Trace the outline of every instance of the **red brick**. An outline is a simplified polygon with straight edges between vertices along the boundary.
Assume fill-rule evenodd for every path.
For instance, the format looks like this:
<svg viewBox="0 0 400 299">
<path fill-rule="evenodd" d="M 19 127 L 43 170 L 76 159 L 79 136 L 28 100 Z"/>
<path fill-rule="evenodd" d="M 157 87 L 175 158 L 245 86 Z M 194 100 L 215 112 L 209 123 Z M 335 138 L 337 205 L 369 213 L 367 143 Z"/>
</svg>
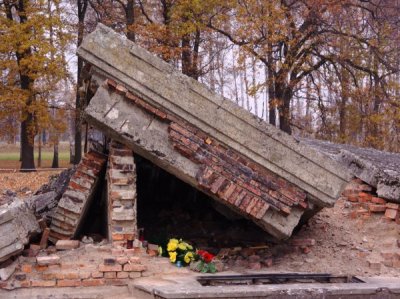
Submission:
<svg viewBox="0 0 400 299">
<path fill-rule="evenodd" d="M 97 271 L 92 271 L 91 273 L 91 277 L 94 278 L 103 278 L 103 272 Z"/>
<path fill-rule="evenodd" d="M 36 271 L 39 272 L 43 272 L 48 270 L 48 266 L 46 265 L 36 265 L 35 268 Z"/>
<path fill-rule="evenodd" d="M 98 270 L 101 272 L 115 272 L 122 271 L 122 266 L 118 264 L 112 265 L 106 265 L 100 264 Z"/>
<path fill-rule="evenodd" d="M 124 279 L 129 277 L 129 272 L 118 272 L 117 274 L 117 278 L 120 279 Z"/>
<path fill-rule="evenodd" d="M 145 266 L 140 264 L 136 264 L 133 263 L 129 264 L 125 264 L 123 270 L 129 272 L 141 272 L 146 270 L 148 268 Z"/>
<path fill-rule="evenodd" d="M 123 95 L 125 95 L 127 92 L 128 91 L 125 86 L 121 85 L 122 84 L 117 84 L 116 88 L 115 86 L 115 90 L 118 94 Z"/>
<path fill-rule="evenodd" d="M 117 272 L 105 272 L 104 274 L 104 278 L 107 279 L 115 279 L 117 276 Z"/>
<path fill-rule="evenodd" d="M 82 280 L 81 285 L 85 287 L 100 286 L 106 285 L 105 284 L 105 280 L 101 278 L 99 279 L 86 279 Z"/>
<path fill-rule="evenodd" d="M 91 277 L 91 272 L 87 271 L 79 271 L 79 278 L 82 279 L 87 279 Z"/>
<path fill-rule="evenodd" d="M 362 202 L 369 202 L 371 201 L 373 196 L 371 194 L 363 192 L 359 192 L 358 197 L 359 195 L 359 201 Z"/>
<path fill-rule="evenodd" d="M 58 280 L 57 282 L 57 286 L 62 287 L 77 287 L 81 286 L 81 280 L 77 279 L 73 280 Z"/>
<path fill-rule="evenodd" d="M 348 201 L 353 202 L 358 202 L 358 196 L 356 195 L 348 195 L 347 198 Z"/>
<path fill-rule="evenodd" d="M 67 273 L 63 272 L 65 273 L 59 272 L 62 273 L 64 279 L 79 279 L 79 273 L 77 272 L 65 272 Z"/>
<path fill-rule="evenodd" d="M 369 211 L 376 213 L 385 212 L 386 210 L 386 209 L 385 205 L 377 204 L 368 204 L 368 207 Z"/>
<path fill-rule="evenodd" d="M 384 216 L 389 219 L 393 219 L 391 220 L 397 219 L 395 218 L 399 216 L 398 215 L 399 211 L 394 209 L 391 209 L 387 208 Z"/>
<path fill-rule="evenodd" d="M 211 193 L 216 194 L 219 189 L 224 185 L 225 182 L 226 184 L 226 179 L 224 177 L 220 176 L 212 183 L 212 184 L 210 189 Z"/>
<path fill-rule="evenodd" d="M 42 272 L 41 278 L 44 280 L 54 280 L 58 278 L 57 272 L 44 272 L 43 274 Z"/>
<path fill-rule="evenodd" d="M 31 264 L 25 264 L 27 263 L 21 265 L 21 271 L 25 273 L 31 273 L 33 268 Z"/>
<path fill-rule="evenodd" d="M 371 201 L 372 203 L 381 204 L 385 205 L 386 204 L 386 200 L 383 199 L 378 197 L 372 197 Z"/>
<path fill-rule="evenodd" d="M 79 240 L 58 240 L 56 244 L 56 249 L 59 250 L 69 250 L 78 248 L 80 245 L 80 244 Z"/>
<path fill-rule="evenodd" d="M 60 257 L 56 255 L 52 255 L 48 256 L 41 256 L 37 257 L 37 261 L 38 265 L 44 266 L 45 265 L 50 265 L 59 264 L 60 262 Z"/>
<path fill-rule="evenodd" d="M 115 89 L 117 85 L 116 81 L 115 81 L 111 79 L 106 79 L 105 81 L 105 85 L 109 87 L 108 88 L 111 90 L 114 90 Z"/>
<path fill-rule="evenodd" d="M 31 286 L 34 287 L 51 287 L 56 286 L 56 280 L 32 280 L 31 282 Z"/>
<path fill-rule="evenodd" d="M 400 205 L 395 203 L 387 203 L 386 206 L 389 210 L 390 209 L 399 210 L 399 207 Z"/>
</svg>

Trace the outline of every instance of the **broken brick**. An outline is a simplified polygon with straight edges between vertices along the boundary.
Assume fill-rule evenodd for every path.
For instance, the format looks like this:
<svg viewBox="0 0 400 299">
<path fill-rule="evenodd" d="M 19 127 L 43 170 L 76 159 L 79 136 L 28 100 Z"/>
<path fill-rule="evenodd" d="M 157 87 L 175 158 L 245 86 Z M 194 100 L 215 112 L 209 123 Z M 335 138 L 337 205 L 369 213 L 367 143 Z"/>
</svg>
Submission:
<svg viewBox="0 0 400 299">
<path fill-rule="evenodd" d="M 56 249 L 59 250 L 69 250 L 79 248 L 80 244 L 80 241 L 78 240 L 58 240 L 56 243 Z"/>
<path fill-rule="evenodd" d="M 385 217 L 389 219 L 394 220 L 395 220 L 398 215 L 399 211 L 394 209 L 387 208 L 385 212 L 384 218 Z"/>
<path fill-rule="evenodd" d="M 60 257 L 56 255 L 53 255 L 49 256 L 41 256 L 36 258 L 37 260 L 38 265 L 43 266 L 59 264 L 60 262 Z"/>
<path fill-rule="evenodd" d="M 390 209 L 399 210 L 399 207 L 400 205 L 395 203 L 387 203 L 386 206 L 389 210 Z"/>
<path fill-rule="evenodd" d="M 375 204 L 369 204 L 368 207 L 369 211 L 376 213 L 385 212 L 386 210 L 386 209 L 385 205 Z"/>
<path fill-rule="evenodd" d="M 378 197 L 372 197 L 371 201 L 372 203 L 385 205 L 386 204 L 386 200 L 383 199 Z"/>
</svg>

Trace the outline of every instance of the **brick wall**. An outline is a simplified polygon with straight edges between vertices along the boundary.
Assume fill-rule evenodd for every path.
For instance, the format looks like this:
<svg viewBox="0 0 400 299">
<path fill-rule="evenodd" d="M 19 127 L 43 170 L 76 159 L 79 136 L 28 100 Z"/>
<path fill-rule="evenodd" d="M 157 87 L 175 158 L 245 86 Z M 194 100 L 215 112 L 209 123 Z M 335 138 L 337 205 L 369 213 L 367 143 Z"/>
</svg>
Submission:
<svg viewBox="0 0 400 299">
<path fill-rule="evenodd" d="M 137 230 L 136 211 L 136 170 L 133 156 L 133 152 L 123 145 L 115 141 L 110 142 L 109 155 L 109 160 L 107 173 L 108 195 L 108 215 L 109 239 L 115 244 L 123 245 L 128 238 L 135 238 Z"/>
<path fill-rule="evenodd" d="M 98 179 L 98 177 L 106 162 L 106 157 L 99 153 L 91 151 L 89 152 L 83 157 L 71 179 L 67 188 L 61 199 L 53 216 L 50 231 L 49 239 L 54 243 L 58 240 L 63 239 L 68 239 L 73 237 L 92 198 Z"/>
</svg>

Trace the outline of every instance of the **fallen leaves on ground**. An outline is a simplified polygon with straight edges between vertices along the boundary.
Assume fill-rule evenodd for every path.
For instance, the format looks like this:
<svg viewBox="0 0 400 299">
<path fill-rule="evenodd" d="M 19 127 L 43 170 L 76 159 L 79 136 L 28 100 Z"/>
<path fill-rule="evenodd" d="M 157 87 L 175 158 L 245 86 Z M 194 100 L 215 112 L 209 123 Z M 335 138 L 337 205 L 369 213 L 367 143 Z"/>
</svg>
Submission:
<svg viewBox="0 0 400 299">
<path fill-rule="evenodd" d="M 5 191 L 10 190 L 16 192 L 18 196 L 24 196 L 32 194 L 44 184 L 48 182 L 50 177 L 54 175 L 58 174 L 62 171 L 58 170 L 57 171 L 53 171 L 31 172 L 27 173 L 13 172 L 6 172 L 0 173 L 0 195 L 2 195 Z"/>
</svg>

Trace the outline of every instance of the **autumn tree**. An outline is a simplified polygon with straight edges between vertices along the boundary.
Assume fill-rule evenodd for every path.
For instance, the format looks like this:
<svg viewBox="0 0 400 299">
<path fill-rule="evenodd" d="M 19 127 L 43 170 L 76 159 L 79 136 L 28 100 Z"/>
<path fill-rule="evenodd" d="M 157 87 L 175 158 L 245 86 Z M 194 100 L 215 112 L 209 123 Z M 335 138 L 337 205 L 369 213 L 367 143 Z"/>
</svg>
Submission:
<svg viewBox="0 0 400 299">
<path fill-rule="evenodd" d="M 300 85 L 307 77 L 311 77 L 324 66 L 328 65 L 344 67 L 346 71 L 353 70 L 373 74 L 372 70 L 365 59 L 369 55 L 373 55 L 380 59 L 388 59 L 383 54 L 387 49 L 381 46 L 370 34 L 376 28 L 373 23 L 354 22 L 352 15 L 367 15 L 369 19 L 375 19 L 382 10 L 380 6 L 362 1 L 339 1 L 335 2 L 322 0 L 262 1 L 258 0 L 242 1 L 208 1 L 202 5 L 205 10 L 199 22 L 221 34 L 265 65 L 267 69 L 267 77 L 265 83 L 268 87 L 270 107 L 277 107 L 279 114 L 279 126 L 283 130 L 291 134 L 291 103 Z M 343 57 L 338 49 L 338 44 L 350 44 L 355 47 L 358 53 L 358 57 Z M 385 23 L 387 32 L 393 30 L 388 23 Z M 269 122 L 274 123 L 273 116 Z"/>
<path fill-rule="evenodd" d="M 48 122 L 49 117 L 48 100 L 45 96 L 51 89 L 55 87 L 54 83 L 58 82 L 66 76 L 65 61 L 58 51 L 58 44 L 65 42 L 61 19 L 58 14 L 48 15 L 47 1 L 36 1 L 26 0 L 10 1 L 6 0 L 0 3 L 0 26 L 2 33 L 2 43 L 0 43 L 0 63 L 2 82 L 0 89 L 1 98 L 0 103 L 7 110 L 2 110 L 0 117 L 11 114 L 17 115 L 21 123 L 21 152 L 22 158 L 21 169 L 34 169 L 34 138 L 41 126 Z M 58 31 L 58 36 L 64 37 L 57 41 L 50 41 L 49 27 Z"/>
</svg>

